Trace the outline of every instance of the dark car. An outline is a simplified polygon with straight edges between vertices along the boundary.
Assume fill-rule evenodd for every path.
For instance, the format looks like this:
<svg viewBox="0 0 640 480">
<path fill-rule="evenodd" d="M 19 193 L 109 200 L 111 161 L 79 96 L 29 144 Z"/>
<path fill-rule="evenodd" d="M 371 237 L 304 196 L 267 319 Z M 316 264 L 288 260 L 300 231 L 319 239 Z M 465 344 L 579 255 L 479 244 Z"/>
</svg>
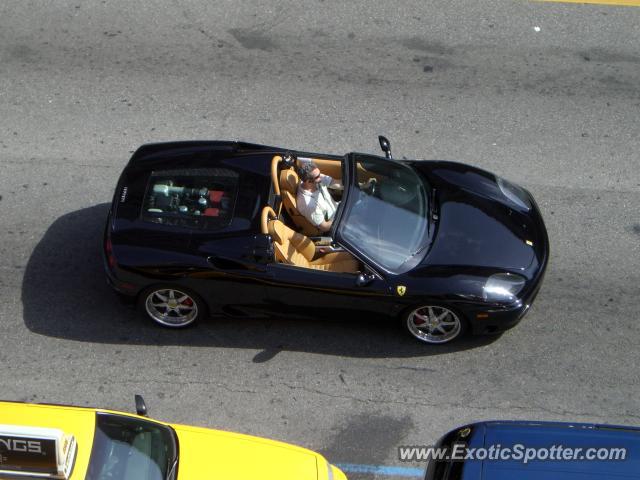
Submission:
<svg viewBox="0 0 640 480">
<path fill-rule="evenodd" d="M 444 459 L 430 461 L 427 468 L 425 480 L 512 480 L 569 480 L 640 479 L 640 428 L 596 424 L 516 421 L 486 421 L 460 427 L 443 436 L 434 447 L 435 455 L 445 455 Z"/>
<path fill-rule="evenodd" d="M 388 140 L 380 138 L 387 158 L 358 153 L 339 156 L 292 151 L 281 148 L 227 141 L 195 141 L 144 145 L 135 152 L 120 177 L 107 221 L 104 239 L 105 268 L 109 282 L 118 293 L 137 300 L 142 310 L 157 323 L 170 327 L 184 327 L 210 314 L 336 317 L 398 318 L 409 332 L 424 343 L 447 343 L 467 331 L 477 334 L 501 332 L 515 325 L 526 313 L 539 290 L 548 259 L 548 236 L 538 208 L 528 191 L 493 174 L 468 165 L 443 161 L 392 160 Z M 298 171 L 305 162 L 312 162 L 335 180 L 331 194 L 339 201 L 330 232 L 322 233 L 297 210 Z"/>
</svg>

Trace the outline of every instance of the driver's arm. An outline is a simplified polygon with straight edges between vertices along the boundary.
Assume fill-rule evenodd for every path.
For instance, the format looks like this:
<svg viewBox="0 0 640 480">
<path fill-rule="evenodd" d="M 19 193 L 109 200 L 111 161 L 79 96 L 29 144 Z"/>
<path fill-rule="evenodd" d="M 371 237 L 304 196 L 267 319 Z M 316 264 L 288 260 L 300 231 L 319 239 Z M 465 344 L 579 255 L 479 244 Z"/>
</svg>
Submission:
<svg viewBox="0 0 640 480">
<path fill-rule="evenodd" d="M 330 221 L 324 221 L 322 222 L 317 226 L 319 230 L 323 232 L 327 232 L 331 229 L 332 225 L 332 220 L 328 220 Z"/>
<path fill-rule="evenodd" d="M 342 190 L 343 186 L 340 180 L 334 179 L 332 179 L 329 185 L 329 187 L 334 187 Z"/>
<path fill-rule="evenodd" d="M 332 219 L 327 219 L 324 212 L 320 209 L 316 207 L 316 209 L 307 216 L 307 219 L 320 230 L 323 232 L 326 232 L 330 230 L 332 225 Z"/>
<path fill-rule="evenodd" d="M 321 181 L 322 185 L 324 185 L 328 187 L 337 187 L 342 188 L 342 185 L 340 181 L 335 179 L 329 175 L 321 174 Z"/>
</svg>

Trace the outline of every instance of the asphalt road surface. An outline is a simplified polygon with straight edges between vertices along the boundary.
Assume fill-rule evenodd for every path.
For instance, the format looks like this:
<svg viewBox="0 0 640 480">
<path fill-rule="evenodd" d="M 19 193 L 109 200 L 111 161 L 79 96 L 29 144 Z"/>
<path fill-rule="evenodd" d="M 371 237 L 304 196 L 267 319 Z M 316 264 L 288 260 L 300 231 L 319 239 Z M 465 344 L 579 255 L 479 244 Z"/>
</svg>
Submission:
<svg viewBox="0 0 640 480">
<path fill-rule="evenodd" d="M 498 0 L 311 1 L 63 1 L 49 2 L 16 0 L 0 2 L 0 398 L 11 400 L 69 403 L 133 410 L 133 393 L 143 393 L 154 418 L 244 432 L 300 444 L 324 453 L 334 463 L 406 468 L 349 475 L 353 478 L 387 478 L 425 467 L 398 461 L 398 445 L 430 445 L 444 432 L 466 422 L 495 418 L 579 421 L 640 425 L 638 298 L 640 294 L 640 53 L 640 8 Z M 99 255 L 102 228 L 115 183 L 131 152 L 142 143 L 178 139 L 234 139 L 335 154 L 357 151 L 379 153 L 378 134 L 389 136 L 396 157 L 455 160 L 480 166 L 526 186 L 538 200 L 549 231 L 552 255 L 544 285 L 532 310 L 520 325 L 502 336 L 468 339 L 447 347 L 421 346 L 392 325 L 371 324 L 364 319 L 323 322 L 282 320 L 219 320 L 182 331 L 161 330 L 117 301 L 104 282 Z"/>
</svg>

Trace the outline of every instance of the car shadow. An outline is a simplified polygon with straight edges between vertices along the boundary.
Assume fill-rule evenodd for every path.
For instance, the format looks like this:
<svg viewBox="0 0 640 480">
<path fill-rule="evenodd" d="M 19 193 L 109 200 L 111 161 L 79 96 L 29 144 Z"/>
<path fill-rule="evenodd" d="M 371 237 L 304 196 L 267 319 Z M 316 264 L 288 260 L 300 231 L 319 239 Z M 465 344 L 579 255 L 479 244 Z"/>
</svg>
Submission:
<svg viewBox="0 0 640 480">
<path fill-rule="evenodd" d="M 118 344 L 206 346 L 217 348 L 244 348 L 261 350 L 253 359 L 255 363 L 265 362 L 281 351 L 298 351 L 362 358 L 430 356 L 470 349 L 486 345 L 496 340 L 495 336 L 465 338 L 451 345 L 431 346 L 422 344 L 403 332 L 395 322 L 376 322 L 355 318 L 336 318 L 329 321 L 267 318 L 259 319 L 217 317 L 187 329 L 175 330 L 160 328 L 132 308 L 121 303 L 106 283 L 102 267 L 101 246 L 104 224 L 109 208 L 109 204 L 102 204 L 63 215 L 52 224 L 34 250 L 27 264 L 22 287 L 22 299 L 25 324 L 30 331 L 45 336 L 88 342 Z"/>
</svg>

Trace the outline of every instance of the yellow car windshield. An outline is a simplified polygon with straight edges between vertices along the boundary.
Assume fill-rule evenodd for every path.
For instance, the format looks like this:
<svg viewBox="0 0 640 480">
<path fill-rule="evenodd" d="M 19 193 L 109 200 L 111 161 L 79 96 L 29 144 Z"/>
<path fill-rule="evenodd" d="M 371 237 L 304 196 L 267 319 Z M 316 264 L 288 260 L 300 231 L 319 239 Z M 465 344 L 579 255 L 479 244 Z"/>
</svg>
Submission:
<svg viewBox="0 0 640 480">
<path fill-rule="evenodd" d="M 98 412 L 96 416 L 96 427 L 90 461 L 86 480 L 106 480 L 110 479 L 133 480 L 168 480 L 174 476 L 177 457 L 177 446 L 175 436 L 169 427 L 142 419 Z"/>
</svg>

